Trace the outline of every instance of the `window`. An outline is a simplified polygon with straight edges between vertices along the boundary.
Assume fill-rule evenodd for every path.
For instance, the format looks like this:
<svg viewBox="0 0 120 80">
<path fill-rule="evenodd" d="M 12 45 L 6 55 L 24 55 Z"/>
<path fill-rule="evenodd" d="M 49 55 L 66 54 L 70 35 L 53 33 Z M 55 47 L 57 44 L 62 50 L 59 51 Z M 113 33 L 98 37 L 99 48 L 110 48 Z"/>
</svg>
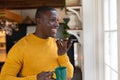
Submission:
<svg viewBox="0 0 120 80">
<path fill-rule="evenodd" d="M 118 50 L 117 43 L 118 45 L 117 36 L 117 2 L 116 4 L 117 0 L 103 0 L 105 1 L 104 4 L 104 54 L 105 58 L 104 56 L 105 60 L 104 62 L 105 70 L 105 80 L 118 80 Z"/>
</svg>

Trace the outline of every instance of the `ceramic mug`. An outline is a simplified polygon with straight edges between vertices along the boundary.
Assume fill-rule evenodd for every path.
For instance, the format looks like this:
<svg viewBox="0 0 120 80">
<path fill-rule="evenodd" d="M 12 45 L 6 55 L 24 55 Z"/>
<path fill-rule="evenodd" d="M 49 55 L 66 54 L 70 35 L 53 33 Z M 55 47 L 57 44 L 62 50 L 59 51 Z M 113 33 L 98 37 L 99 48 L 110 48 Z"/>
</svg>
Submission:
<svg viewBox="0 0 120 80">
<path fill-rule="evenodd" d="M 56 78 L 56 80 L 67 80 L 67 71 L 66 67 L 62 66 L 61 66 L 59 68 L 58 66 L 55 70 Z"/>
</svg>

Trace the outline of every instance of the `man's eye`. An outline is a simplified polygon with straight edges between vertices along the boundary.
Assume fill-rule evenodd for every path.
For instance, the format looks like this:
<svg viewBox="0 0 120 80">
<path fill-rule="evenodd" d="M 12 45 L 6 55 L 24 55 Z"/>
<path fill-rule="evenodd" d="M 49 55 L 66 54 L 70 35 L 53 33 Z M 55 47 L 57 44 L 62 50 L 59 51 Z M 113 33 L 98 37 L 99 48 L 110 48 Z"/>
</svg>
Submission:
<svg viewBox="0 0 120 80">
<path fill-rule="evenodd" d="M 55 21 L 57 19 L 50 19 L 50 21 Z"/>
</svg>

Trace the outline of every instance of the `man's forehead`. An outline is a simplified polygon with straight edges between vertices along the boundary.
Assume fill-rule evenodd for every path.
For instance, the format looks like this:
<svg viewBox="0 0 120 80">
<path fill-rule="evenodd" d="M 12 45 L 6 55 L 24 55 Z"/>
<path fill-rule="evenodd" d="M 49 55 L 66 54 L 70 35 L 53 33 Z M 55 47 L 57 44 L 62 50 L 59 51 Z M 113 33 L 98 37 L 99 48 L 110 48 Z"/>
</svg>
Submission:
<svg viewBox="0 0 120 80">
<path fill-rule="evenodd" d="M 58 15 L 57 11 L 53 10 L 51 11 L 46 11 L 41 15 L 46 15 L 50 16 L 55 15 L 53 16 L 58 16 Z"/>
</svg>

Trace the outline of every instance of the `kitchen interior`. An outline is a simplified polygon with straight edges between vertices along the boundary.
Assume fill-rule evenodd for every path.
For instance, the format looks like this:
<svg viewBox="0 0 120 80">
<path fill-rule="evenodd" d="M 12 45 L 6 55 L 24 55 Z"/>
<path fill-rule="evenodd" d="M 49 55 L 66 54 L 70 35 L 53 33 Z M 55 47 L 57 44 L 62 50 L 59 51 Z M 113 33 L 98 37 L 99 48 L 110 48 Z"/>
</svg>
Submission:
<svg viewBox="0 0 120 80">
<path fill-rule="evenodd" d="M 68 20 L 67 24 L 68 28 L 66 30 L 68 34 L 72 35 L 71 39 L 72 38 L 76 40 L 72 46 L 72 48 L 69 52 L 68 50 L 68 54 L 70 58 L 71 63 L 74 65 L 75 69 L 75 73 L 73 79 L 74 80 L 82 80 L 83 61 L 83 50 L 82 52 L 83 44 L 83 38 L 82 21 L 82 1 L 80 0 L 43 0 L 37 0 L 33 2 L 33 0 L 25 1 L 26 2 L 19 0 L 1 0 L 0 3 L 0 70 L 2 66 L 3 65 L 6 58 L 7 54 L 9 50 L 19 39 L 28 34 L 34 32 L 35 26 L 35 22 L 34 18 L 36 10 L 36 8 L 43 5 L 47 5 L 52 6 L 56 8 L 59 14 L 59 22 L 61 27 L 58 30 L 58 32 L 57 37 L 61 37 L 60 38 L 64 35 L 61 31 L 63 29 L 65 21 L 64 19 L 66 19 Z"/>
</svg>

